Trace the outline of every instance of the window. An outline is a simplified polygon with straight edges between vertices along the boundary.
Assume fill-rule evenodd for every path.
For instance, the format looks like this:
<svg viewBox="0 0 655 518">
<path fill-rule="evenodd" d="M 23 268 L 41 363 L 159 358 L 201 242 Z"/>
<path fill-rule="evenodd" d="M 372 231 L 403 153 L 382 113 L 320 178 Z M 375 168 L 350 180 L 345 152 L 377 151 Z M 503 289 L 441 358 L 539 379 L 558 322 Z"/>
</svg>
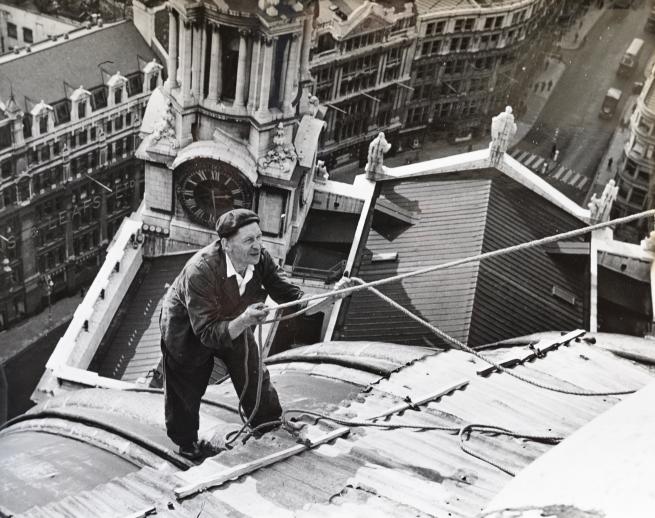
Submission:
<svg viewBox="0 0 655 518">
<path fill-rule="evenodd" d="M 70 106 L 68 100 L 64 100 L 57 103 L 53 105 L 55 116 L 55 120 L 57 125 L 64 124 L 62 123 L 70 122 Z"/>
<path fill-rule="evenodd" d="M 95 110 L 106 107 L 107 105 L 107 94 L 105 86 L 101 86 L 92 90 L 93 106 Z"/>
<path fill-rule="evenodd" d="M 633 188 L 632 191 L 629 202 L 633 205 L 640 207 L 643 207 L 644 202 L 646 197 L 646 191 L 641 189 Z"/>
<path fill-rule="evenodd" d="M 47 133 L 48 129 L 48 118 L 47 114 L 43 114 L 39 116 L 39 133 L 43 135 Z"/>
<path fill-rule="evenodd" d="M 95 141 L 97 137 L 97 131 L 95 126 L 92 126 L 90 130 L 90 139 L 91 141 Z"/>
<path fill-rule="evenodd" d="M 132 122 L 132 114 L 131 112 L 127 112 L 125 116 L 125 125 L 127 126 L 131 126 Z"/>
<path fill-rule="evenodd" d="M 123 129 L 123 117 L 120 115 L 115 118 L 114 127 L 115 131 L 119 131 Z"/>
<path fill-rule="evenodd" d="M 133 96 L 143 92 L 143 78 L 142 73 L 138 72 L 128 77 L 128 95 Z"/>
<path fill-rule="evenodd" d="M 0 127 L 0 149 L 4 149 L 10 147 L 12 144 L 11 126 L 11 122 L 7 122 L 4 126 Z"/>
<path fill-rule="evenodd" d="M 114 104 L 118 104 L 122 103 L 122 87 L 116 87 L 114 90 Z"/>
<path fill-rule="evenodd" d="M 107 135 L 111 134 L 112 132 L 112 122 L 111 120 L 107 120 L 106 123 L 106 129 L 105 131 Z"/>
<path fill-rule="evenodd" d="M 42 161 L 46 161 L 50 159 L 50 149 L 49 144 L 47 144 L 41 147 L 41 157 Z"/>
<path fill-rule="evenodd" d="M 8 21 L 7 26 L 7 30 L 8 38 L 17 39 L 18 39 L 18 35 L 17 26 L 14 24 Z"/>
<path fill-rule="evenodd" d="M 81 146 L 87 144 L 88 139 L 88 135 L 86 130 L 84 129 L 79 131 L 77 136 L 78 138 L 78 145 Z"/>
<path fill-rule="evenodd" d="M 12 164 L 11 159 L 10 159 L 3 161 L 0 167 L 0 175 L 2 179 L 6 179 L 11 177 L 12 175 Z"/>
<path fill-rule="evenodd" d="M 29 44 L 33 43 L 33 33 L 31 29 L 27 28 L 23 28 L 23 40 L 24 42 Z"/>
<path fill-rule="evenodd" d="M 79 101 L 77 106 L 78 112 L 78 119 L 82 119 L 86 117 L 86 99 Z"/>
</svg>

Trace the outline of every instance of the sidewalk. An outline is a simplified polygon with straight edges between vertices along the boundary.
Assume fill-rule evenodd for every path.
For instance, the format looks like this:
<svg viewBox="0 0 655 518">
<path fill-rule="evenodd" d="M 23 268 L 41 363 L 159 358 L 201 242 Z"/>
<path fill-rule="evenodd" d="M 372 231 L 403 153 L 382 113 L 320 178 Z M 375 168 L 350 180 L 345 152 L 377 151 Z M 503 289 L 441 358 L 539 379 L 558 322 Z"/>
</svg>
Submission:
<svg viewBox="0 0 655 518">
<path fill-rule="evenodd" d="M 588 8 L 586 12 L 582 17 L 569 27 L 567 31 L 560 39 L 557 47 L 563 50 L 575 50 L 581 47 L 586 41 L 588 33 L 595 25 L 605 11 L 605 6 L 599 8 L 596 2 L 594 5 Z M 607 0 L 608 5 L 612 0 Z"/>
<path fill-rule="evenodd" d="M 620 116 L 620 123 L 617 127 L 611 139 L 606 152 L 600 162 L 594 178 L 593 184 L 588 193 L 584 204 L 586 207 L 593 194 L 600 196 L 609 180 L 616 179 L 621 160 L 623 149 L 630 136 L 630 119 L 633 109 L 638 99 L 638 95 L 632 95 L 629 99 Z M 612 162 L 611 168 L 609 165 L 610 158 Z M 627 124 L 623 125 L 622 121 L 627 121 Z"/>
</svg>

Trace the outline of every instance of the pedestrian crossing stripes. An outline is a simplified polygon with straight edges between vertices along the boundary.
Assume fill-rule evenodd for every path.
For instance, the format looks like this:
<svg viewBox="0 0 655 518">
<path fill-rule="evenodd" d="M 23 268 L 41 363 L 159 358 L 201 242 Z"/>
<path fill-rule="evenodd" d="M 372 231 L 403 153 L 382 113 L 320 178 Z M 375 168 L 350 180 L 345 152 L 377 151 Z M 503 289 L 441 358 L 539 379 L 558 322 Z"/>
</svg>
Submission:
<svg viewBox="0 0 655 518">
<path fill-rule="evenodd" d="M 517 149 L 512 152 L 512 156 L 518 161 L 530 169 L 538 175 L 564 183 L 578 189 L 582 189 L 589 183 L 589 178 L 578 173 L 562 165 L 552 164 L 542 157 L 524 150 Z"/>
</svg>

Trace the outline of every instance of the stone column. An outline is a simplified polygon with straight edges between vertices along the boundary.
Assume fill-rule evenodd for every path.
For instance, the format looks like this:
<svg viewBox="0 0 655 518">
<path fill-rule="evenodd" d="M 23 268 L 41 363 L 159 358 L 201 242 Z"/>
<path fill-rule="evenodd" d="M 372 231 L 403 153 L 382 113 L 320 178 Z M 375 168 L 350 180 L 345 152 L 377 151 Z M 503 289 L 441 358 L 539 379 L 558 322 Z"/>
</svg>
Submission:
<svg viewBox="0 0 655 518">
<path fill-rule="evenodd" d="M 247 47 L 247 43 L 246 39 L 247 31 L 241 29 L 240 33 L 239 51 L 237 73 L 235 93 L 234 106 L 237 107 L 243 107 L 245 103 L 245 79 L 246 69 Z"/>
<path fill-rule="evenodd" d="M 261 78 L 261 84 L 259 105 L 258 112 L 261 115 L 268 111 L 269 105 L 269 100 L 271 81 L 272 58 L 273 38 L 266 37 L 264 41 L 263 56 L 263 62 Z"/>
<path fill-rule="evenodd" d="M 288 61 L 286 69 L 285 83 L 284 85 L 283 108 L 284 113 L 290 115 L 293 110 L 292 103 L 296 92 L 294 86 L 298 84 L 298 49 L 301 42 L 297 34 L 293 34 L 289 43 L 290 47 L 288 55 Z"/>
<path fill-rule="evenodd" d="M 307 17 L 304 22 L 303 28 L 302 51 L 301 55 L 300 72 L 302 80 L 309 79 L 310 75 L 309 60 L 311 45 L 311 40 L 313 28 L 312 23 L 312 17 Z"/>
<path fill-rule="evenodd" d="M 201 44 L 202 36 L 202 29 L 199 23 L 193 26 L 193 40 L 191 74 L 192 72 L 192 83 L 193 95 L 196 99 L 200 99 L 201 90 L 200 86 L 201 82 L 201 64 L 202 60 L 201 58 L 202 42 Z"/>
<path fill-rule="evenodd" d="M 340 85 L 342 77 L 342 69 L 340 65 L 335 71 L 334 75 L 332 92 L 331 99 L 336 99 L 340 94 Z M 326 100 L 320 100 L 323 101 L 328 101 Z"/>
<path fill-rule="evenodd" d="M 191 92 L 191 66 L 192 40 L 191 25 L 188 21 L 184 21 L 181 25 L 181 43 L 180 54 L 181 58 L 180 62 L 181 74 L 181 81 L 182 95 L 183 99 L 188 99 Z"/>
<path fill-rule="evenodd" d="M 387 52 L 385 52 L 379 56 L 378 67 L 376 82 L 376 86 L 378 86 L 384 82 L 384 75 L 386 67 L 387 61 Z"/>
<path fill-rule="evenodd" d="M 220 98 L 220 70 L 221 66 L 220 61 L 220 33 L 217 25 L 212 24 L 211 27 L 212 34 L 210 55 L 209 78 L 209 84 L 208 99 L 214 102 L 218 102 Z"/>
<path fill-rule="evenodd" d="M 177 70 L 178 48 L 178 30 L 177 21 L 174 10 L 170 8 L 169 13 L 169 38 L 168 53 L 167 72 L 168 76 L 165 87 L 167 91 L 169 91 L 178 86 L 177 81 Z"/>
<path fill-rule="evenodd" d="M 207 41 L 207 24 L 203 23 L 200 30 L 201 36 L 201 43 L 200 66 L 200 81 L 199 85 L 200 93 L 198 99 L 202 99 L 205 97 L 204 92 L 205 78 L 207 73 L 206 68 Z"/>
<path fill-rule="evenodd" d="M 100 189 L 100 213 L 99 217 L 100 223 L 100 242 L 109 241 L 107 220 L 108 215 L 107 200 L 107 191 L 104 189 Z"/>
<path fill-rule="evenodd" d="M 249 91 L 248 102 L 248 111 L 252 111 L 257 109 L 257 94 L 259 75 L 259 69 L 261 57 L 261 37 L 256 33 L 252 38 L 251 64 L 250 71 Z"/>
</svg>

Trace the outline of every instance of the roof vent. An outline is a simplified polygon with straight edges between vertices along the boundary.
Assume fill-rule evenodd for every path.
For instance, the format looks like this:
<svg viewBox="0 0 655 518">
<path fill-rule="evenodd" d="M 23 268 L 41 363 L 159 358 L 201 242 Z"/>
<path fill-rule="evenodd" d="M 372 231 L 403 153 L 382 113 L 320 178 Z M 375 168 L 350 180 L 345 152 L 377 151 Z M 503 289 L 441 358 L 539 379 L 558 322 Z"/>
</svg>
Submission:
<svg viewBox="0 0 655 518">
<path fill-rule="evenodd" d="M 571 305 L 575 305 L 576 301 L 575 295 L 571 292 L 567 290 L 557 286 L 553 286 L 551 292 L 553 296 Z"/>
<path fill-rule="evenodd" d="M 389 252 L 385 253 L 374 253 L 371 258 L 371 263 L 384 262 L 397 262 L 398 258 L 398 252 Z"/>
</svg>

